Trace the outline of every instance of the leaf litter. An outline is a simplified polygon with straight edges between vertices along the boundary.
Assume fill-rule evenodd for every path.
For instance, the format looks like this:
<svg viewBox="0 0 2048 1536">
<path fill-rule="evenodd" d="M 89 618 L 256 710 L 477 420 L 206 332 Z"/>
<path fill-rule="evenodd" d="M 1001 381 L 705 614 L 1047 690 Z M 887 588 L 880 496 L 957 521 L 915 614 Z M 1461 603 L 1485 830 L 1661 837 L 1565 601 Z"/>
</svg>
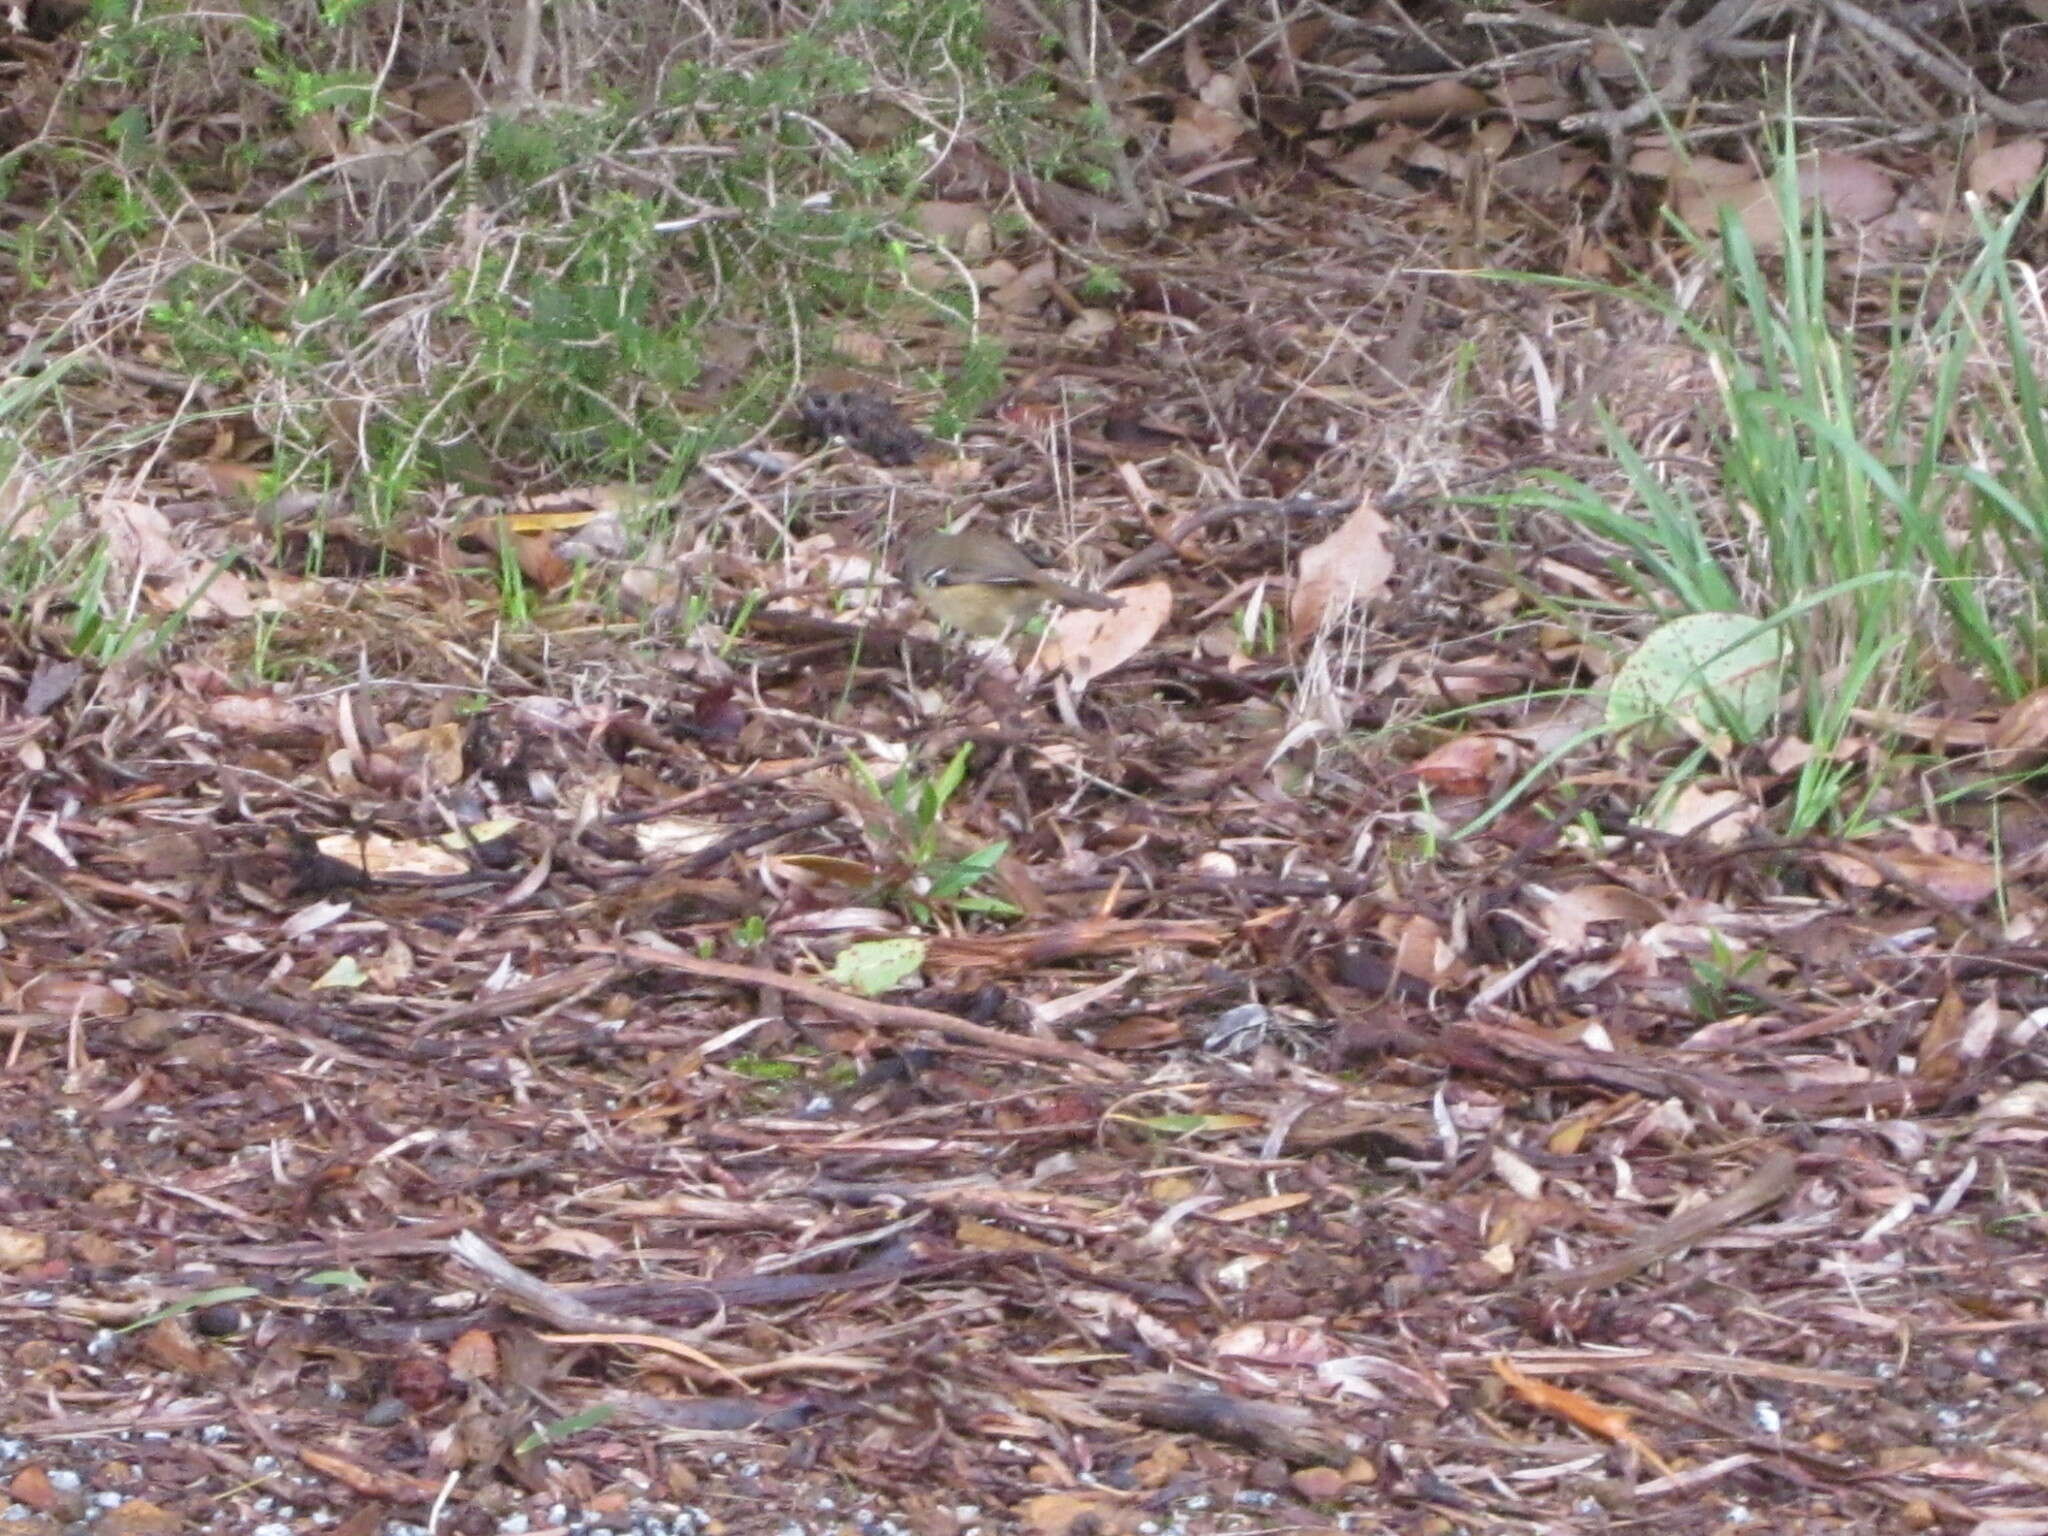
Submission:
<svg viewBox="0 0 2048 1536">
<path fill-rule="evenodd" d="M 250 553 L 248 439 L 90 503 L 138 612 L 181 617 L 150 659 L 74 660 L 48 605 L 3 637 L 8 833 L 0 974 L 0 1247 L 2 1528 L 26 1536 L 108 1509 L 96 1529 L 478 1529 L 1218 1531 L 2043 1530 L 2041 1025 L 2043 817 L 2023 795 L 1996 826 L 1896 802 L 1870 838 L 1773 837 L 1770 809 L 1800 743 L 1726 741 L 1711 772 L 1663 796 L 1660 762 L 1536 701 L 1597 676 L 1591 648 L 1524 599 L 1613 595 L 1602 561 L 1534 518 L 1502 534 L 1445 494 L 1464 473 L 1525 465 L 1532 417 L 1568 452 L 1571 427 L 1526 394 L 1517 304 L 1445 270 L 1503 102 L 1530 133 L 1574 107 L 1530 52 L 1315 109 L 1298 83 L 1320 17 L 1247 64 L 1212 68 L 1191 30 L 1166 81 L 1165 175 L 1257 217 L 1145 242 L 1115 200 L 1001 172 L 964 140 L 932 176 L 920 221 L 976 264 L 1018 376 L 956 454 L 869 386 L 808 396 L 793 448 L 718 458 L 680 494 L 673 550 L 622 554 L 640 493 L 612 485 L 321 533 L 318 561 Z M 1097 561 L 1125 606 L 1056 620 L 1042 676 L 962 653 L 923 629 L 886 576 L 887 504 L 953 505 L 965 496 Z M 1061 234 L 1124 237 L 1122 298 L 1079 305 L 1048 252 L 989 249 L 999 186 Z M 2028 766 L 2041 710 L 2027 701 L 1871 727 Z M 1653 428 L 1677 398 L 1654 339 L 1617 332 L 1558 367 L 1633 374 L 1615 417 Z M 1803 193 L 1901 239 L 1897 177 L 1832 151 L 1801 167 Z M 1756 204 L 1755 169 L 1624 160 L 1700 217 Z M 1585 198 L 1598 159 L 1540 134 L 1512 189 L 1533 206 Z M 1984 138 L 1964 167 L 1980 194 L 2009 197 L 2040 163 L 2036 138 Z M 850 769 L 931 774 L 966 748 L 969 771 L 949 794 L 880 809 Z M 1258 135 L 1301 132 L 1332 175 L 1304 188 Z M 791 540 L 701 536 L 779 506 L 799 518 Z M 507 567 L 548 603 L 532 626 L 496 622 Z M 1294 694 L 1305 654 L 1328 666 L 1327 715 L 1304 722 Z M 103 387 L 140 416 L 155 385 L 139 358 Z M 579 588 L 579 561 L 634 604 L 631 623 Z M 414 177 L 408 150 L 369 138 L 386 177 Z M 1595 270 L 1597 244 L 1531 255 Z M 998 844 L 983 881 L 939 892 Z"/>
</svg>

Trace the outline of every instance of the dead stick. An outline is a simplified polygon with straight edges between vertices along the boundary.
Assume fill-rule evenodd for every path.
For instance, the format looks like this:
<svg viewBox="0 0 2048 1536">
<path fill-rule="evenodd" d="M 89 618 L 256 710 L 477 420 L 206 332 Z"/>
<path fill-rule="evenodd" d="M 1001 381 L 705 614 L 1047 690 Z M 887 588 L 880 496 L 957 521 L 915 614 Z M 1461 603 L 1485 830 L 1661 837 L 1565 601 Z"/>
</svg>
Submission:
<svg viewBox="0 0 2048 1536">
<path fill-rule="evenodd" d="M 773 971 L 640 946 L 586 943 L 576 946 L 583 953 L 611 956 L 630 966 L 675 971 L 699 977 L 780 991 L 806 1000 L 843 1019 L 876 1028 L 924 1029 L 1005 1055 L 1082 1067 L 1114 1080 L 1128 1078 L 1129 1069 L 1113 1059 L 1072 1043 L 1026 1036 L 978 1025 L 936 1010 L 863 998 L 809 980 Z"/>
<path fill-rule="evenodd" d="M 1580 1269 L 1530 1277 L 1523 1286 L 1537 1286 L 1561 1292 L 1600 1290 L 1615 1285 L 1713 1232 L 1743 1220 L 1777 1201 L 1792 1188 L 1797 1162 L 1791 1150 L 1774 1149 L 1750 1176 L 1725 1193 L 1666 1222 L 1609 1261 Z"/>
</svg>

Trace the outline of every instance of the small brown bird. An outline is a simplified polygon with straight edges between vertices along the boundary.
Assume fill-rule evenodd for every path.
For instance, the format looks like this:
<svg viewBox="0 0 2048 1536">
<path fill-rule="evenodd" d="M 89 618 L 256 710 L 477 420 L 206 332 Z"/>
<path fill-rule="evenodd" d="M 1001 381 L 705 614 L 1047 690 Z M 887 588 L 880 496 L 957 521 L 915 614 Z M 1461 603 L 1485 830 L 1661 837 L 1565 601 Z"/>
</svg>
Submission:
<svg viewBox="0 0 2048 1536">
<path fill-rule="evenodd" d="M 997 636 L 1028 619 L 1046 601 L 1105 612 L 1120 607 L 1121 602 L 1069 585 L 1045 573 L 1023 549 L 999 535 L 978 530 L 958 533 L 929 533 L 913 539 L 903 555 L 904 574 L 913 592 L 940 622 L 979 636 Z"/>
</svg>

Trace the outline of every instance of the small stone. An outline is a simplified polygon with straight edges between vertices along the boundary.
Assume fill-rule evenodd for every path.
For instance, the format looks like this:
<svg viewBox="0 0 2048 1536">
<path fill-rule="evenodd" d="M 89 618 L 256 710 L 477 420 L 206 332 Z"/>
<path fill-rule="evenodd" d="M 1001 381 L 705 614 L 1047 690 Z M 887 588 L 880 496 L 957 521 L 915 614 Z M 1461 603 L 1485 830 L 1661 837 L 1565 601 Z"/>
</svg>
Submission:
<svg viewBox="0 0 2048 1536">
<path fill-rule="evenodd" d="M 245 1314 L 241 1308 L 232 1304 L 219 1304 L 200 1309 L 194 1316 L 194 1325 L 197 1332 L 203 1336 L 212 1337 L 224 1337 L 239 1332 L 245 1325 Z"/>
<path fill-rule="evenodd" d="M 385 1428 L 392 1427 L 404 1421 L 412 1411 L 403 1400 L 395 1396 L 387 1396 L 374 1403 L 364 1411 L 362 1418 L 365 1425 L 372 1428 Z"/>
</svg>

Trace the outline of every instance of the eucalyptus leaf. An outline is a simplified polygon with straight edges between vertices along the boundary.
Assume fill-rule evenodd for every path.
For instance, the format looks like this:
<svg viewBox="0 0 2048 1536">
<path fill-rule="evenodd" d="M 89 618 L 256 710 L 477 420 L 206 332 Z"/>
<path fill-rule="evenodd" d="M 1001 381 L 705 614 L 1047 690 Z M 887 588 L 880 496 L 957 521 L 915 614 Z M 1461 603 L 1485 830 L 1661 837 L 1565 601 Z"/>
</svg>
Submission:
<svg viewBox="0 0 2048 1536">
<path fill-rule="evenodd" d="M 857 942 L 849 945 L 837 955 L 832 973 L 834 980 L 871 998 L 897 988 L 922 967 L 927 953 L 926 941 L 919 938 L 895 938 Z"/>
<path fill-rule="evenodd" d="M 1767 730 L 1777 715 L 1785 646 L 1782 631 L 1741 613 L 1709 612 L 1683 616 L 1652 631 L 1616 674 L 1610 684 L 1606 720 L 1612 730 L 1643 728 L 1667 740 L 1681 734 L 1702 740 L 1714 735 L 1749 741 Z"/>
</svg>

